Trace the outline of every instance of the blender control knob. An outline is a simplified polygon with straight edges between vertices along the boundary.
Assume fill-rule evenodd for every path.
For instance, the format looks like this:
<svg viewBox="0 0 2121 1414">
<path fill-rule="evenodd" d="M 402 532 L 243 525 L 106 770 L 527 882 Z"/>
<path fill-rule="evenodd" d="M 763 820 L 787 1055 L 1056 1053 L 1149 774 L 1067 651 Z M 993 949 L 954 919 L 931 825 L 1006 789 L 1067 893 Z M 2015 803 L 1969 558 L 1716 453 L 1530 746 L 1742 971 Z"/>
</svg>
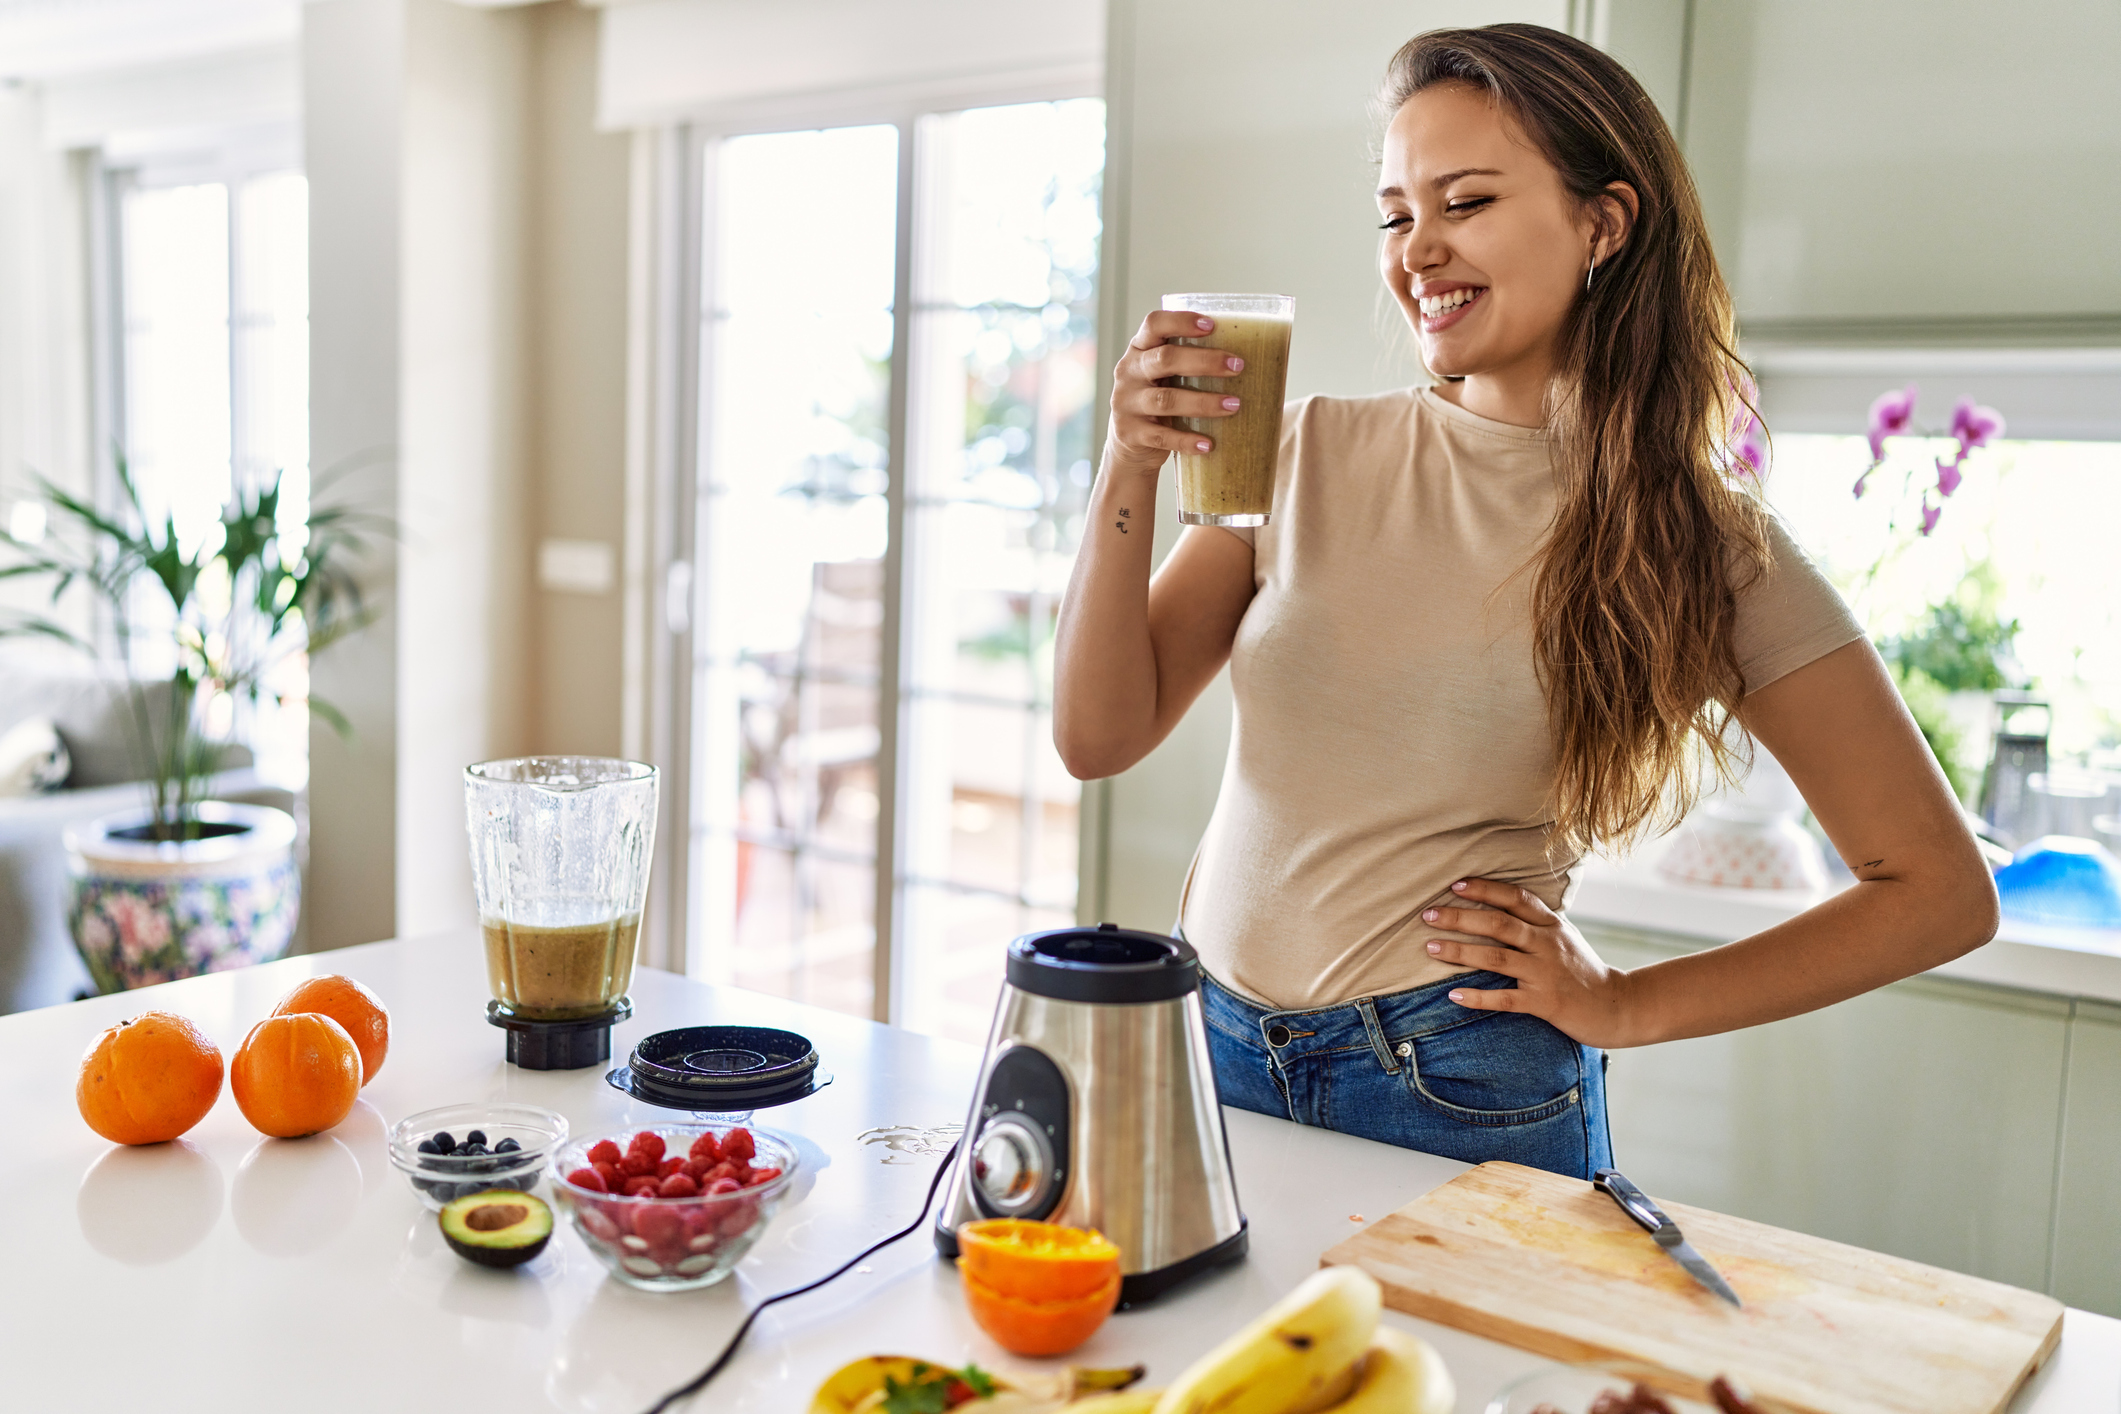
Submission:
<svg viewBox="0 0 2121 1414">
<path fill-rule="evenodd" d="M 991 1120 L 981 1131 L 973 1154 L 972 1175 L 987 1203 L 1002 1216 L 1017 1216 L 1039 1204 L 1050 1187 L 1052 1164 L 1046 1139 L 1020 1115 L 1006 1114 Z"/>
</svg>

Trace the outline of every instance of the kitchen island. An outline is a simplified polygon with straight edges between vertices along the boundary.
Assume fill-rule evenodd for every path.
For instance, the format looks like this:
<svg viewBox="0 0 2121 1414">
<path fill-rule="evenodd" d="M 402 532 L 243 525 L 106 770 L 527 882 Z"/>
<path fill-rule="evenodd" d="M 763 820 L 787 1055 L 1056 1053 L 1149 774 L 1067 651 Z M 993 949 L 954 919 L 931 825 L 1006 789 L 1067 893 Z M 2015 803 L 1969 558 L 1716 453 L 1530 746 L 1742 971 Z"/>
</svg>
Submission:
<svg viewBox="0 0 2121 1414">
<path fill-rule="evenodd" d="M 486 984 L 479 938 L 468 933 L 361 947 L 0 1018 L 0 1110 L 9 1122 L 0 1157 L 0 1205 L 11 1241 L 0 1305 L 0 1408 L 47 1411 L 314 1411 L 537 1409 L 629 1414 L 698 1372 L 757 1298 L 810 1279 L 916 1215 L 938 1159 L 919 1138 L 962 1122 L 979 1057 L 970 1047 L 652 970 L 636 974 L 633 1018 L 613 1034 L 619 1058 L 650 1031 L 709 1022 L 779 1025 L 811 1036 L 834 1083 L 755 1122 L 792 1137 L 805 1157 L 795 1196 L 731 1280 L 702 1292 L 650 1295 L 611 1281 L 570 1230 L 515 1273 L 478 1269 L 455 1257 L 386 1154 L 386 1128 L 409 1113 L 457 1101 L 514 1099 L 562 1112 L 579 1138 L 686 1119 L 630 1100 L 604 1083 L 602 1066 L 573 1072 L 524 1072 L 503 1063 L 503 1035 L 483 1020 Z M 296 980 L 333 971 L 367 982 L 393 1011 L 391 1054 L 350 1117 L 327 1135 L 268 1141 L 250 1129 L 228 1094 L 183 1142 L 128 1151 L 106 1144 L 78 1118 L 72 1092 L 81 1051 L 110 1023 L 155 1008 L 194 1019 L 228 1054 Z M 1229 1142 L 1251 1228 L 1251 1255 L 1144 1310 L 1115 1315 L 1072 1362 L 1146 1365 L 1161 1381 L 1291 1287 L 1342 1237 L 1463 1171 L 1459 1163 L 1229 1110 Z M 857 1355 L 890 1352 L 1017 1367 L 976 1328 L 923 1231 L 821 1291 L 766 1313 L 734 1366 L 690 1408 L 800 1413 L 821 1376 Z M 2014 1414 L 2056 1414 L 2121 1406 L 2121 1322 L 2071 1309 L 2059 1351 L 2012 1405 Z M 1460 1414 L 1478 1414 L 1496 1386 L 1544 1362 L 1509 1347 L 1387 1313 L 1437 1345 L 1458 1381 Z"/>
</svg>

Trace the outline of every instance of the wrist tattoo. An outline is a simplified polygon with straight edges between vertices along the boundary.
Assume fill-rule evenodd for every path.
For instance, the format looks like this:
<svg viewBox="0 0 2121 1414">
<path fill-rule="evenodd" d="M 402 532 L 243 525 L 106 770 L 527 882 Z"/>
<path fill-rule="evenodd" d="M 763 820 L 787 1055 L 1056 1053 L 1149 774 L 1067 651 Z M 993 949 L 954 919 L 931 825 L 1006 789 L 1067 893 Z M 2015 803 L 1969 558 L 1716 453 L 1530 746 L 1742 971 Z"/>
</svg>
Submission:
<svg viewBox="0 0 2121 1414">
<path fill-rule="evenodd" d="M 1131 512 L 1129 508 L 1122 507 L 1118 509 L 1118 515 L 1121 519 L 1115 522 L 1116 528 L 1123 534 L 1128 532 L 1129 528 L 1128 522 L 1131 517 Z"/>
</svg>

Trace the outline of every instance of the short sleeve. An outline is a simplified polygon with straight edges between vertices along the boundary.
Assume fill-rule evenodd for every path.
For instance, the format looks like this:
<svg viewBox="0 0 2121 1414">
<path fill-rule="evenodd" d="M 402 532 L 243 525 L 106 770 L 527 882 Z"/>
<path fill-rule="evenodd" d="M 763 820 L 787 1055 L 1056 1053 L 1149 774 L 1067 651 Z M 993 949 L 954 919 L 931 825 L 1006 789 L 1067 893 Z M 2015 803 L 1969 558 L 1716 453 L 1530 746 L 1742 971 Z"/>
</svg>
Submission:
<svg viewBox="0 0 2121 1414">
<path fill-rule="evenodd" d="M 1737 592 L 1735 644 L 1745 690 L 1749 694 L 1865 635 L 1862 628 L 1840 593 L 1798 547 L 1779 518 L 1771 515 L 1766 529 L 1771 561 L 1766 573 Z"/>
</svg>

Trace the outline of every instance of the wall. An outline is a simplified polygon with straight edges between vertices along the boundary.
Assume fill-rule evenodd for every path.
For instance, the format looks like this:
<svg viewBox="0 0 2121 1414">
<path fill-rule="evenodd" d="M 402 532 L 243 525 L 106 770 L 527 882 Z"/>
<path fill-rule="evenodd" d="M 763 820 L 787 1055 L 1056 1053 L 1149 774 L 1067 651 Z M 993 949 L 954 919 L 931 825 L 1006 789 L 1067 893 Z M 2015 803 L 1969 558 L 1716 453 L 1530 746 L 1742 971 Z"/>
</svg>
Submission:
<svg viewBox="0 0 2121 1414">
<path fill-rule="evenodd" d="M 624 539 L 629 214 L 631 143 L 626 134 L 595 131 L 598 15 L 585 7 L 560 2 L 526 10 L 533 49 L 530 74 L 536 99 L 531 118 L 528 209 L 531 262 L 528 303 L 532 354 L 531 458 L 538 536 L 604 543 L 617 555 Z M 622 754 L 623 611 L 616 583 L 600 592 L 538 588 L 530 602 L 532 737 L 539 751 L 608 755 Z"/>
<path fill-rule="evenodd" d="M 307 154 L 312 194 L 312 429 L 316 465 L 356 456 L 373 462 L 351 482 L 399 522 L 397 553 L 378 557 L 369 578 L 392 612 L 367 633 L 319 657 L 317 688 L 355 719 L 352 742 L 313 733 L 311 914 L 318 948 L 434 931 L 475 921 L 461 799 L 461 768 L 475 760 L 540 751 L 617 752 L 620 742 L 619 595 L 544 591 L 534 586 L 535 545 L 545 536 L 618 542 L 622 538 L 628 141 L 592 132 L 595 16 L 568 3 L 493 10 L 434 0 L 326 0 L 304 8 Z"/>
<path fill-rule="evenodd" d="M 339 482 L 338 493 L 395 518 L 399 480 L 399 230 L 404 11 L 402 0 L 325 0 L 304 7 L 302 40 L 305 163 L 310 188 L 311 454 L 315 469 L 355 468 Z M 383 619 L 315 660 L 312 689 L 343 712 L 353 730 L 346 740 L 321 723 L 312 728 L 309 796 L 311 865 L 304 902 L 312 949 L 374 941 L 397 933 L 397 853 L 398 618 L 394 610 L 397 557 L 386 543 L 363 572 L 370 600 L 387 608 Z"/>
<path fill-rule="evenodd" d="M 1563 1 L 1345 0 L 1299 26 L 1272 0 L 1114 0 L 1108 19 L 1108 152 L 1101 366 L 1110 368 L 1146 312 L 1168 291 L 1271 290 L 1294 295 L 1298 309 L 1288 389 L 1291 398 L 1317 392 L 1356 394 L 1405 385 L 1422 377 L 1411 339 L 1384 298 L 1376 267 L 1372 95 L 1392 52 L 1421 29 L 1522 19 L 1562 27 L 1571 8 Z M 1160 930 L 1171 926 L 1187 864 L 1214 803 L 1228 741 L 1230 709 L 1226 675 L 1211 686 L 1165 743 L 1134 769 L 1086 792 L 1082 916 Z M 1166 554 L 1178 531 L 1168 476 L 1157 520 L 1157 552 Z M 1666 93 L 1677 93 L 1676 73 L 1659 81 Z"/>
<path fill-rule="evenodd" d="M 29 473 L 36 472 L 78 492 L 90 488 L 93 457 L 90 444 L 88 312 L 80 164 L 65 153 L 48 150 L 42 139 L 45 106 L 36 88 L 0 85 L 0 527 L 17 499 L 30 489 Z M 44 612 L 50 607 L 44 586 L 0 582 L 0 606 Z M 86 605 L 77 594 L 69 603 L 69 620 L 79 632 L 88 628 Z"/>
<path fill-rule="evenodd" d="M 400 572 L 397 932 L 410 936 L 476 921 L 464 827 L 461 769 L 478 760 L 523 754 L 530 746 L 528 614 L 532 477 L 526 423 L 531 408 L 526 225 L 531 108 L 529 11 L 475 10 L 441 0 L 407 0 L 401 166 L 400 515 L 403 532 Z"/>
</svg>

